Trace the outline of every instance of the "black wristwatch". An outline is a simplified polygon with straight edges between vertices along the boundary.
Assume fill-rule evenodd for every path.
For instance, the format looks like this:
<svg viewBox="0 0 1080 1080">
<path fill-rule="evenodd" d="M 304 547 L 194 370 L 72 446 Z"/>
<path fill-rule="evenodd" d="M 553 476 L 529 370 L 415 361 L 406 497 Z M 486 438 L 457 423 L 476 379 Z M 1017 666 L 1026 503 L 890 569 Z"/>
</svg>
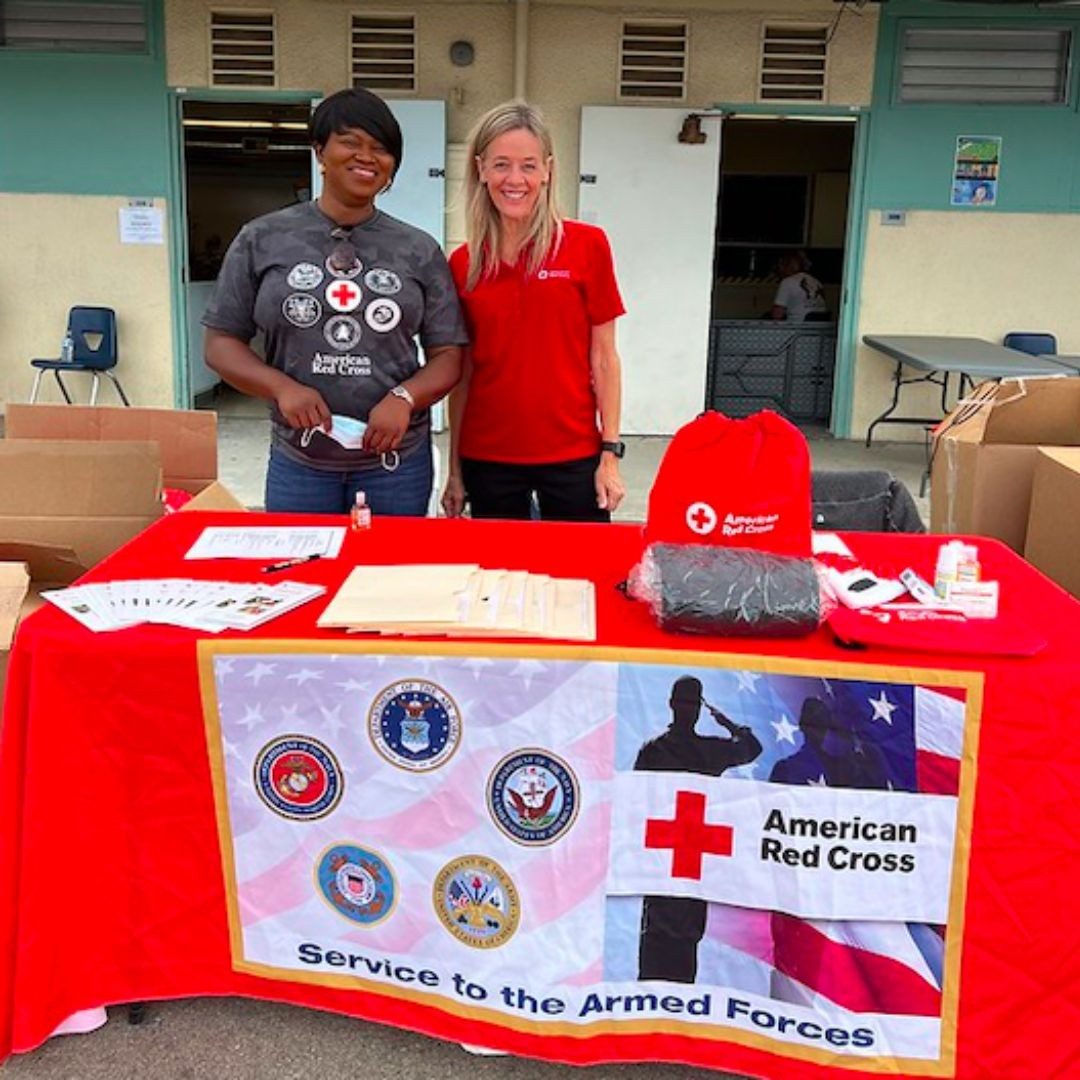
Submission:
<svg viewBox="0 0 1080 1080">
<path fill-rule="evenodd" d="M 625 443 L 621 441 L 601 441 L 601 452 L 611 452 L 617 459 L 621 459 L 625 456 L 626 447 Z"/>
</svg>

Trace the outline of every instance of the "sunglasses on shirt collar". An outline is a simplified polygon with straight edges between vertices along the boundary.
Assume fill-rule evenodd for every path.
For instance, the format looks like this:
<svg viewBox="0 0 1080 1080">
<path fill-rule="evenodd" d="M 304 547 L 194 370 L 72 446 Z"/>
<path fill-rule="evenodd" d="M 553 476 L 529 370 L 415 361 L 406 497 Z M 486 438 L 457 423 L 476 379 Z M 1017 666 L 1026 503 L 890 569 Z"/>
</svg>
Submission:
<svg viewBox="0 0 1080 1080">
<path fill-rule="evenodd" d="M 351 230 L 341 227 L 335 227 L 330 233 L 331 238 L 338 241 L 328 257 L 328 266 L 332 272 L 344 274 L 353 269 L 359 260 L 357 250 L 350 240 Z"/>
</svg>

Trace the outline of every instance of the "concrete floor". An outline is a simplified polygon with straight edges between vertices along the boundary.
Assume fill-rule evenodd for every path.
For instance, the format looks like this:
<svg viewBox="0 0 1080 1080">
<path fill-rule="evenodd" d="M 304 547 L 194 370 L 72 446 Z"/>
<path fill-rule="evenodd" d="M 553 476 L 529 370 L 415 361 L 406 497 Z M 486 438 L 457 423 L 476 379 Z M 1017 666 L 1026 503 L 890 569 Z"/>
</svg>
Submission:
<svg viewBox="0 0 1080 1080">
<path fill-rule="evenodd" d="M 124 1008 L 111 1009 L 110 1023 L 95 1033 L 55 1038 L 34 1053 L 13 1057 L 2 1069 L 11 1080 L 138 1080 L 152 1076 L 166 1080 L 256 1080 L 308 1080 L 313 1076 L 351 1076 L 359 1073 L 372 1080 L 483 1080 L 542 1080 L 571 1075 L 570 1068 L 522 1059 L 475 1057 L 453 1044 L 378 1025 L 286 1005 L 226 998 L 150 1004 L 143 1025 L 129 1026 Z M 245 505 L 261 507 L 268 441 L 268 425 L 263 404 L 226 393 L 215 403 L 219 410 L 220 476 Z M 867 451 L 860 442 L 837 441 L 823 434 L 810 434 L 810 445 L 815 468 L 882 468 L 892 471 L 916 494 L 925 460 L 921 444 L 879 443 Z M 668 439 L 631 437 L 623 471 L 629 494 L 616 518 L 627 521 L 644 520 L 649 488 Z M 730 1075 L 679 1066 L 649 1064 L 593 1067 L 587 1075 L 596 1080 L 705 1080 Z M 920 511 L 927 517 L 926 501 L 920 501 Z M 437 439 L 445 452 L 445 435 Z"/>
<path fill-rule="evenodd" d="M 249 507 L 261 508 L 264 500 L 263 492 L 269 440 L 269 429 L 264 403 L 226 391 L 214 403 L 219 415 L 219 474 L 231 491 Z M 923 443 L 877 441 L 867 450 L 861 440 L 836 440 L 823 431 L 807 431 L 813 467 L 823 469 L 886 469 L 903 482 L 917 498 L 926 458 Z M 645 521 L 648 494 L 660 460 L 670 440 L 665 437 L 630 436 L 625 438 L 629 449 L 621 467 L 628 494 L 615 517 L 622 521 Z M 446 460 L 447 434 L 435 436 L 442 460 Z M 916 498 L 923 520 L 929 520 L 928 500 Z"/>
</svg>

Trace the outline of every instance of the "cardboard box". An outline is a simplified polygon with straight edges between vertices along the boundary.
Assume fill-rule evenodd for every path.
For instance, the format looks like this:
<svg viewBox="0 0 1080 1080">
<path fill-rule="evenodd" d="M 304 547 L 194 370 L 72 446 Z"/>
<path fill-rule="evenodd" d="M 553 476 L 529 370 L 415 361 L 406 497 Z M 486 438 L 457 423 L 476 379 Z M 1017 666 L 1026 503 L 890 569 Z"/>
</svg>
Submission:
<svg viewBox="0 0 1080 1080">
<path fill-rule="evenodd" d="M 8 659 L 16 628 L 21 620 L 44 603 L 40 596 L 41 589 L 60 586 L 82 570 L 71 558 L 59 555 L 39 545 L 13 544 L 0 544 L 0 715 L 2 711 Z"/>
<path fill-rule="evenodd" d="M 1037 453 L 1024 555 L 1029 562 L 1076 597 L 1080 599 L 1080 554 L 1076 540 L 1076 523 L 1080 518 L 1080 448 L 1043 448 Z"/>
<path fill-rule="evenodd" d="M 942 533 L 984 535 L 1000 539 L 1019 553 L 1024 553 L 1035 468 L 1040 446 L 1080 446 L 1080 379 L 1050 377 L 986 383 L 975 389 L 939 426 L 933 450 L 931 501 L 931 531 Z"/>
<path fill-rule="evenodd" d="M 242 510 L 246 508 L 218 480 L 217 416 L 213 412 L 103 406 L 35 405 L 10 403 L 6 411 L 6 432 L 8 439 L 90 440 L 98 442 L 149 441 L 158 445 L 164 486 L 188 491 L 194 497 L 183 509 Z"/>
<path fill-rule="evenodd" d="M 69 569 L 60 576 L 74 579 L 162 516 L 160 458 L 156 444 L 144 442 L 99 443 L 37 439 L 7 439 L 0 441 L 0 546 L 13 543 L 33 546 Z"/>
</svg>

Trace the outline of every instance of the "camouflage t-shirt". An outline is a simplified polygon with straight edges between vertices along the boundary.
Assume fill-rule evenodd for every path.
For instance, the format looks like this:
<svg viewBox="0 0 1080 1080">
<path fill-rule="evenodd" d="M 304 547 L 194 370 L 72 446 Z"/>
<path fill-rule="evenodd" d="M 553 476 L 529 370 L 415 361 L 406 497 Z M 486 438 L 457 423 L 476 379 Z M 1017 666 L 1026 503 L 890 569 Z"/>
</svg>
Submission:
<svg viewBox="0 0 1080 1080">
<path fill-rule="evenodd" d="M 425 349 L 467 343 L 467 335 L 448 264 L 435 239 L 422 231 L 381 212 L 352 229 L 340 229 L 311 201 L 260 217 L 244 226 L 227 252 L 212 300 L 204 313 L 202 324 L 249 342 L 262 330 L 267 363 L 320 392 L 332 413 L 363 420 L 392 387 L 411 377 L 419 369 L 416 335 Z M 345 448 L 322 433 L 305 433 L 290 428 L 275 407 L 271 407 L 274 444 L 290 457 L 320 468 L 340 471 L 379 467 L 379 456 Z M 403 457 L 428 442 L 430 423 L 427 409 L 415 410 L 399 450 Z M 356 252 L 351 264 L 342 260 L 343 242 Z"/>
</svg>

